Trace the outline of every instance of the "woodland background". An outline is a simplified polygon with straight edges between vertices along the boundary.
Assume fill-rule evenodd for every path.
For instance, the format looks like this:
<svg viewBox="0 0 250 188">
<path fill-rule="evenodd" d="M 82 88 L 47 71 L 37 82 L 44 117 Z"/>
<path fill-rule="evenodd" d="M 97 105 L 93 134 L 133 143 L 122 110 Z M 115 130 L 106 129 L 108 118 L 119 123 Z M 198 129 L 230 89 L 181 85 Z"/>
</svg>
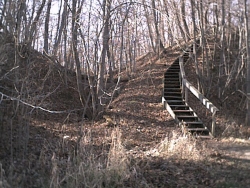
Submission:
<svg viewBox="0 0 250 188">
<path fill-rule="evenodd" d="M 128 159 L 125 150 L 132 147 L 124 148 L 122 143 L 123 134 L 128 135 L 133 133 L 126 129 L 122 131 L 113 126 L 122 123 L 129 125 L 118 109 L 118 100 L 126 102 L 126 98 L 121 98 L 123 92 L 127 91 L 134 81 L 134 87 L 130 93 L 143 92 L 150 94 L 144 101 L 151 101 L 162 119 L 152 123 L 154 128 L 151 132 L 165 131 L 163 127 L 154 127 L 173 124 L 168 116 L 162 118 L 162 111 L 157 104 L 161 91 L 161 71 L 173 61 L 192 42 L 199 43 L 199 51 L 195 52 L 193 61 L 187 74 L 195 86 L 221 110 L 221 117 L 234 119 L 230 126 L 220 127 L 219 137 L 233 126 L 232 132 L 237 133 L 250 126 L 250 43 L 249 28 L 250 2 L 246 0 L 127 0 L 97 0 L 93 1 L 81 0 L 13 0 L 0 0 L 0 135 L 1 139 L 0 158 L 0 186 L 11 187 L 73 187 L 132 187 L 139 178 L 138 188 L 148 184 L 148 187 L 186 185 L 187 181 L 182 182 L 172 174 L 180 169 L 181 163 L 171 163 L 168 175 L 174 180 L 161 185 L 161 181 L 153 182 L 151 167 L 155 170 L 154 161 L 138 163 Z M 222 177 L 220 182 L 203 180 L 197 182 L 208 186 L 228 182 Z M 156 138 L 145 130 L 145 134 L 149 134 L 155 142 L 150 145 L 155 147 L 166 135 Z M 131 99 L 128 107 L 123 106 L 120 110 L 135 108 L 138 101 Z M 113 117 L 111 111 L 117 108 L 118 119 Z M 136 83 L 137 78 L 146 78 L 146 82 Z M 143 136 L 137 145 L 147 144 Z M 194 147 L 194 142 L 183 140 L 183 146 L 187 143 Z M 216 159 L 222 155 L 210 150 Z M 146 124 L 146 120 L 136 118 L 140 124 Z M 147 85 L 149 90 L 135 90 Z M 93 145 L 96 135 L 100 141 Z M 208 174 L 213 179 L 217 174 Z M 31 177 L 40 177 L 36 182 Z M 150 164 L 146 169 L 142 168 L 145 164 Z M 91 130 L 97 124 L 102 124 L 101 128 L 97 126 Z M 205 171 L 199 164 L 196 169 L 201 168 Z M 98 184 L 93 183 L 99 178 Z M 29 166 L 25 171 L 23 166 Z M 192 160 L 193 153 L 189 153 Z M 124 167 L 117 171 L 119 166 Z M 106 123 L 102 122 L 105 117 Z"/>
</svg>

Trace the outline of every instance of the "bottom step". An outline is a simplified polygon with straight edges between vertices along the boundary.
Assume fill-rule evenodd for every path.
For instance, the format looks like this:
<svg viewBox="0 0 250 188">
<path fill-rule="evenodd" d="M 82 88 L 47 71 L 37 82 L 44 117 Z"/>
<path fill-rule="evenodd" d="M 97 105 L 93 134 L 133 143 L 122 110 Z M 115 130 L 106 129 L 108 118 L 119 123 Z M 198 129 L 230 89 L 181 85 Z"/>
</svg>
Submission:
<svg viewBox="0 0 250 188">
<path fill-rule="evenodd" d="M 209 131 L 207 129 L 203 128 L 187 128 L 188 132 L 190 132 L 193 136 L 195 134 L 196 135 L 200 135 L 205 136 L 209 135 Z"/>
</svg>

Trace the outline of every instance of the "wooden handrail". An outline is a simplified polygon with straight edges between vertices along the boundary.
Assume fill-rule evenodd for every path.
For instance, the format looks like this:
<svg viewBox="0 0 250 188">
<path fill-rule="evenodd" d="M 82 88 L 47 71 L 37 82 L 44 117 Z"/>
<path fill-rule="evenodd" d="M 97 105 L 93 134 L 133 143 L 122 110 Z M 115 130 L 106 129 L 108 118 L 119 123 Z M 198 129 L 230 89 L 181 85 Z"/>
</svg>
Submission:
<svg viewBox="0 0 250 188">
<path fill-rule="evenodd" d="M 187 90 L 189 90 L 195 97 L 199 99 L 202 103 L 212 114 L 212 129 L 211 131 L 213 136 L 214 136 L 215 130 L 216 121 L 215 116 L 217 111 L 219 111 L 217 107 L 213 104 L 189 82 L 186 78 L 185 71 L 184 72 L 183 58 L 183 54 L 179 57 L 180 73 L 180 77 L 182 81 L 181 83 L 182 83 L 183 94 L 187 103 L 188 99 L 188 95 Z"/>
<path fill-rule="evenodd" d="M 199 99 L 208 110 L 213 113 L 214 112 L 219 111 L 217 107 L 214 105 L 202 94 L 188 81 L 186 81 L 188 80 L 184 78 L 182 83 L 184 83 L 182 84 L 190 90 L 188 91 L 191 91 L 195 97 Z"/>
</svg>

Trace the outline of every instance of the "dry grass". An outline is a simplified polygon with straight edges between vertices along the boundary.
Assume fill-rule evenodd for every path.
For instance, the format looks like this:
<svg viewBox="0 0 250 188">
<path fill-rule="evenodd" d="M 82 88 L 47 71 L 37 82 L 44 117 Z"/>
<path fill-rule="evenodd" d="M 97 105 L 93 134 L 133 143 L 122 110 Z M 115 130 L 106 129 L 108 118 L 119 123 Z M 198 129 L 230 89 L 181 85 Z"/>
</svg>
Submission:
<svg viewBox="0 0 250 188">
<path fill-rule="evenodd" d="M 62 170 L 58 165 L 59 162 L 54 153 L 52 160 L 52 166 L 50 182 L 50 187 L 83 187 L 87 188 L 116 187 L 125 187 L 124 182 L 128 180 L 131 176 L 130 167 L 130 162 L 125 150 L 122 144 L 121 136 L 121 132 L 118 128 L 114 128 L 111 134 L 111 143 L 109 147 L 108 154 L 103 148 L 103 152 L 99 155 L 94 149 L 94 147 L 91 142 L 91 134 L 87 134 L 81 138 L 76 154 L 71 160 L 70 156 L 67 161 L 67 165 L 65 173 L 62 175 Z M 105 148 L 105 145 L 102 147 Z"/>
<path fill-rule="evenodd" d="M 187 136 L 182 134 L 177 131 L 173 131 L 172 136 L 168 136 L 153 150 L 154 155 L 160 156 L 166 158 L 174 158 L 182 160 L 182 159 L 189 160 L 197 161 L 200 160 L 204 160 L 205 155 L 202 155 L 202 152 L 205 148 L 206 147 L 204 143 L 190 136 Z"/>
<path fill-rule="evenodd" d="M 92 137 L 90 132 L 82 137 L 79 143 L 79 146 L 77 150 L 77 154 L 73 156 L 73 158 L 68 157 L 66 167 L 61 167 L 62 162 L 53 154 L 51 161 L 52 165 L 49 187 L 54 188 L 64 187 L 68 188 L 72 187 L 97 188 L 110 187 L 108 188 L 117 187 L 150 187 L 150 183 L 143 176 L 144 166 L 139 167 L 140 159 L 134 160 L 132 155 L 124 148 L 121 137 L 122 135 L 120 128 L 115 127 L 109 137 L 102 139 L 111 140 L 110 144 L 105 144 L 101 147 L 109 149 L 103 149 L 101 153 L 97 154 L 92 143 Z M 166 158 L 173 158 L 181 160 L 190 160 L 194 161 L 203 160 L 204 158 L 201 153 L 201 145 L 193 138 L 181 135 L 176 131 L 173 132 L 171 137 L 167 137 L 155 148 L 150 151 L 144 152 L 145 156 L 149 154 Z"/>
</svg>

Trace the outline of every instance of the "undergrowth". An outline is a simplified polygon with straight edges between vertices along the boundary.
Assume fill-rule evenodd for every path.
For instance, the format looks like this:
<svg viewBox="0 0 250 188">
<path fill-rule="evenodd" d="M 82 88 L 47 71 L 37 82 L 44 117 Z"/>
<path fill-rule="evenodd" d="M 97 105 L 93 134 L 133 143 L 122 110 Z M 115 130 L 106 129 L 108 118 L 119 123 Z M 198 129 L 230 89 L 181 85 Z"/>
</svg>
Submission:
<svg viewBox="0 0 250 188">
<path fill-rule="evenodd" d="M 96 151 L 94 151 L 94 147 L 91 142 L 91 134 L 87 134 L 81 138 L 78 149 L 72 159 L 68 158 L 67 165 L 64 175 L 60 175 L 61 171 L 57 165 L 58 161 L 55 155 L 53 155 L 52 160 L 52 168 L 50 182 L 50 187 L 64 187 L 68 188 L 75 187 L 93 188 L 110 187 L 125 187 L 124 182 L 128 180 L 131 176 L 130 167 L 130 161 L 122 144 L 121 136 L 121 132 L 117 127 L 112 131 L 111 138 L 111 142 L 110 146 L 108 153 L 105 153 L 105 150 L 100 154 L 97 155 Z"/>
</svg>

